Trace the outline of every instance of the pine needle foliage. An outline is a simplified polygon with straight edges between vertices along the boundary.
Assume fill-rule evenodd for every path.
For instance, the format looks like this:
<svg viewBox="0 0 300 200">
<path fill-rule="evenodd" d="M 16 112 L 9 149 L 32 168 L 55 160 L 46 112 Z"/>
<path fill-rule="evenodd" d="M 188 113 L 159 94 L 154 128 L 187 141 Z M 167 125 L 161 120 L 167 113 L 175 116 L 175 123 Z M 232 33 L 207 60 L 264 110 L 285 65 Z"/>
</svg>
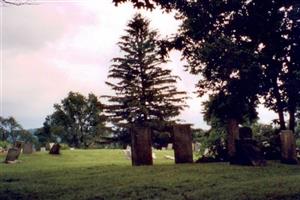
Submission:
<svg viewBox="0 0 300 200">
<path fill-rule="evenodd" d="M 158 32 L 149 28 L 149 20 L 145 19 L 141 14 L 137 14 L 129 22 L 125 30 L 126 34 L 120 38 L 118 45 L 121 51 L 121 56 L 112 59 L 113 64 L 111 65 L 108 77 L 110 81 L 106 82 L 116 94 L 113 96 L 108 96 L 109 102 L 107 109 L 110 118 L 113 124 L 117 127 L 125 130 L 132 125 L 155 127 L 163 127 L 166 123 L 170 123 L 174 122 L 174 118 L 180 114 L 180 112 L 185 106 L 186 93 L 177 90 L 176 83 L 179 77 L 171 74 L 171 70 L 162 66 L 167 63 L 166 59 L 161 57 L 159 53 L 160 49 L 158 41 Z"/>
</svg>

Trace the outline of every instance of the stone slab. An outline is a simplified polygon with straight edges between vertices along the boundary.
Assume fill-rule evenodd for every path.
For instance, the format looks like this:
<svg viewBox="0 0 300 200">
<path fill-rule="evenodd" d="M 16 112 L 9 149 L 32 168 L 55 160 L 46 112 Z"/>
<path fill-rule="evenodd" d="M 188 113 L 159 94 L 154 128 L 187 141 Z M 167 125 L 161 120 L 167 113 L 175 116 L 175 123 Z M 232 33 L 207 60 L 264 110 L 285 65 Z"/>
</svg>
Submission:
<svg viewBox="0 0 300 200">
<path fill-rule="evenodd" d="M 174 146 L 173 144 L 175 158 L 175 162 L 176 164 L 181 163 L 193 163 L 193 159 L 192 140 L 192 136 L 191 129 L 190 125 L 181 124 L 179 125 L 173 125 L 173 136 Z"/>
<path fill-rule="evenodd" d="M 145 165 L 152 165 L 153 163 L 152 153 L 151 136 L 151 130 L 150 128 L 142 127 L 134 127 L 130 129 L 131 135 L 131 141 L 132 145 L 131 150 L 132 165 L 134 166 Z"/>
</svg>

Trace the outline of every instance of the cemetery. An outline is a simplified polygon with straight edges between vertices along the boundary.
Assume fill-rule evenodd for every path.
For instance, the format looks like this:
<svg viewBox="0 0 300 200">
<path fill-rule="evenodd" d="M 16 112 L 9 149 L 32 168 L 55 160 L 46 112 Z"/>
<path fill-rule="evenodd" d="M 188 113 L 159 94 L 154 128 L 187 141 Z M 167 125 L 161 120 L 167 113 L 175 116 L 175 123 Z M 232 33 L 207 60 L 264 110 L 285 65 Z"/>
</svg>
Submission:
<svg viewBox="0 0 300 200">
<path fill-rule="evenodd" d="M 1 49 L 0 156 L 0 200 L 149 200 L 200 200 L 204 199 L 237 200 L 300 200 L 300 1 L 252 0 L 229 1 L 225 0 L 112 0 L 108 1 L 86 0 L 63 1 L 13 0 L 0 0 L 1 24 Z"/>
</svg>

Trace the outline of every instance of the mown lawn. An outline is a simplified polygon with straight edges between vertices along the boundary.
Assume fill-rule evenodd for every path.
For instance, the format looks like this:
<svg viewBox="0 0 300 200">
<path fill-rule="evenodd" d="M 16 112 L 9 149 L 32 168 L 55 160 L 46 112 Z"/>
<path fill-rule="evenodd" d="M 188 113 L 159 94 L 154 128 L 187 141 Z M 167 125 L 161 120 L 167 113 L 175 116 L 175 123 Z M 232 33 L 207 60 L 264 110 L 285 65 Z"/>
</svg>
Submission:
<svg viewBox="0 0 300 200">
<path fill-rule="evenodd" d="M 127 160 L 121 150 L 76 150 L 74 151 L 62 151 L 62 155 L 58 156 L 52 156 L 46 153 L 37 153 L 30 155 L 21 155 L 20 160 L 23 161 L 17 164 L 9 165 L 2 163 L 0 165 L 0 199 L 49 199 L 53 200 L 66 199 L 93 199 L 97 200 L 104 199 L 198 199 L 300 199 L 300 166 L 293 166 L 285 165 L 275 162 L 269 162 L 267 167 L 255 167 L 231 166 L 227 163 L 197 164 L 190 164 L 174 165 L 173 161 L 164 159 L 163 156 L 167 154 L 172 155 L 172 151 L 156 151 L 157 159 L 154 166 L 131 167 L 131 162 Z M 0 159 L 4 161 L 4 155 L 0 155 Z"/>
</svg>

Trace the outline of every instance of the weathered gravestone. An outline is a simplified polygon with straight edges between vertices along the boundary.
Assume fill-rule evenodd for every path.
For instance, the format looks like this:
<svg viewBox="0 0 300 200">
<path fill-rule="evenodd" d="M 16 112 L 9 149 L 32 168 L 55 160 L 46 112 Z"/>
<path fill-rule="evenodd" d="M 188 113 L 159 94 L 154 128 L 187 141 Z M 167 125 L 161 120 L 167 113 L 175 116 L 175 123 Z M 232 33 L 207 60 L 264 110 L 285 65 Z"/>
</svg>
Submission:
<svg viewBox="0 0 300 200">
<path fill-rule="evenodd" d="M 291 164 L 298 164 L 296 149 L 296 144 L 294 135 L 292 131 L 290 130 L 282 130 L 280 134 L 281 146 L 281 161 L 282 163 Z"/>
<path fill-rule="evenodd" d="M 173 145 L 175 157 L 175 162 L 176 164 L 181 163 L 192 163 L 193 161 L 192 141 L 192 137 L 190 125 L 188 124 L 184 124 L 178 125 L 180 124 L 176 125 L 173 125 Z"/>
<path fill-rule="evenodd" d="M 26 154 L 32 154 L 33 152 L 33 147 L 32 143 L 25 143 L 23 147 L 23 153 Z"/>
<path fill-rule="evenodd" d="M 8 150 L 8 151 L 5 161 L 5 163 L 16 163 L 20 154 L 20 149 L 19 149 L 15 147 L 11 148 Z"/>
<path fill-rule="evenodd" d="M 136 166 L 143 165 L 152 165 L 153 163 L 152 155 L 151 136 L 151 129 L 146 127 L 134 127 L 130 129 L 131 135 L 132 148 L 130 149 L 132 150 L 131 155 L 132 161 L 132 165 Z"/>
<path fill-rule="evenodd" d="M 173 144 L 172 143 L 168 143 L 167 148 L 168 150 L 172 150 L 173 148 Z"/>
<path fill-rule="evenodd" d="M 50 151 L 53 146 L 55 143 L 47 143 L 46 146 L 46 150 L 49 151 Z"/>
<path fill-rule="evenodd" d="M 199 142 L 195 142 L 194 145 L 194 151 L 196 152 L 200 152 L 200 150 L 201 144 Z"/>
<path fill-rule="evenodd" d="M 49 154 L 55 155 L 59 155 L 60 153 L 60 148 L 61 146 L 57 143 L 55 143 L 52 147 L 49 152 Z"/>
<path fill-rule="evenodd" d="M 46 147 L 41 147 L 40 150 L 41 152 L 45 152 L 46 151 Z"/>
<path fill-rule="evenodd" d="M 258 144 L 252 137 L 252 132 L 251 128 L 247 127 L 243 127 L 239 129 L 239 140 L 236 140 L 235 144 L 236 146 L 236 153 L 235 157 L 231 160 L 231 164 L 249 165 L 254 166 L 262 166 L 266 164 L 266 163 L 263 157 L 263 154 Z"/>
</svg>

